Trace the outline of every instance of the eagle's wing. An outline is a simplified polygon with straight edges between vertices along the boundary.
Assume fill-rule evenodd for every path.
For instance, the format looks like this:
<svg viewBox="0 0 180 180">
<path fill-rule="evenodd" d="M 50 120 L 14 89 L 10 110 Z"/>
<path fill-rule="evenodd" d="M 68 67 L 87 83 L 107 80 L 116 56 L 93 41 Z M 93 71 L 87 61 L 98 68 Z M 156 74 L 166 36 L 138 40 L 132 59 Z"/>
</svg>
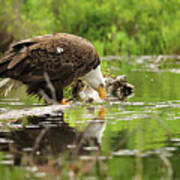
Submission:
<svg viewBox="0 0 180 180">
<path fill-rule="evenodd" d="M 61 79 L 65 79 L 70 82 L 74 78 L 82 76 L 89 71 L 94 68 L 100 63 L 99 58 L 97 54 L 95 49 L 90 42 L 82 38 L 76 36 L 64 34 L 59 33 L 59 34 L 41 36 L 30 39 L 24 40 L 12 45 L 5 55 L 0 61 L 0 73 L 8 74 L 12 78 L 20 80 L 26 83 L 29 81 L 44 81 L 44 72 L 47 72 L 51 80 Z"/>
</svg>

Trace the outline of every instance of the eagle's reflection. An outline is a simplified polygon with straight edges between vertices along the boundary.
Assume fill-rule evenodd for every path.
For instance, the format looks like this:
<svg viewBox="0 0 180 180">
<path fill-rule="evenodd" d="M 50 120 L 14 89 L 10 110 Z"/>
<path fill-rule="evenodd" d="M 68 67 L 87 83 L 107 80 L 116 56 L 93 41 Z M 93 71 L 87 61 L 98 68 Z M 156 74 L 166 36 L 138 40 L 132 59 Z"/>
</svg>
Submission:
<svg viewBox="0 0 180 180">
<path fill-rule="evenodd" d="M 79 131 L 75 128 L 70 126 L 69 124 L 64 121 L 64 116 L 62 112 L 55 112 L 51 114 L 46 114 L 42 116 L 38 117 L 27 117 L 27 124 L 21 129 L 11 131 L 11 138 L 14 142 L 9 145 L 9 150 L 15 157 L 14 161 L 17 165 L 22 163 L 23 156 L 30 158 L 34 163 L 39 164 L 44 164 L 48 163 L 49 157 L 58 157 L 64 154 L 68 155 L 68 158 L 72 160 L 77 158 L 80 155 L 89 155 L 87 156 L 93 155 L 99 153 L 100 149 L 103 132 L 105 128 L 105 112 L 104 108 L 100 108 L 98 116 L 91 120 L 88 124 L 83 131 Z M 15 123 L 22 123 L 21 120 Z"/>
</svg>

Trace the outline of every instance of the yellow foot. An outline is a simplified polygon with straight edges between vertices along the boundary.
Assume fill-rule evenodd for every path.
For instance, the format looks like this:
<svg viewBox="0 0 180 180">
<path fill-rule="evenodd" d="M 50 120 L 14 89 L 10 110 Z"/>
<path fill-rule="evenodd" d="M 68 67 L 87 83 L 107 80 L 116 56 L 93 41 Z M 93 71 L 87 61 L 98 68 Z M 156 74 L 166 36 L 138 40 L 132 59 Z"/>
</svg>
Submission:
<svg viewBox="0 0 180 180">
<path fill-rule="evenodd" d="M 62 99 L 61 103 L 59 104 L 66 105 L 71 101 L 67 99 Z"/>
</svg>

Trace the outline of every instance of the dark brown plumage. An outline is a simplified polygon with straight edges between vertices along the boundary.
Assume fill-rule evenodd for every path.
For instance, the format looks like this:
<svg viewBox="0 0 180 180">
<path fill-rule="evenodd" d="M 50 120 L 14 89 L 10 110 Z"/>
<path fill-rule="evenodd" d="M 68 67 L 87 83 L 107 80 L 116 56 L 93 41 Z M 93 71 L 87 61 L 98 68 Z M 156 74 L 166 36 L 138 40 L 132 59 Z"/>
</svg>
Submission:
<svg viewBox="0 0 180 180">
<path fill-rule="evenodd" d="M 96 68 L 100 64 L 100 60 L 94 47 L 89 41 L 83 38 L 73 35 L 61 33 L 56 34 L 39 36 L 29 39 L 21 41 L 11 45 L 9 49 L 0 60 L 0 77 L 9 77 L 20 81 L 29 86 L 27 90 L 29 94 L 38 94 L 39 97 L 43 97 L 39 90 L 43 90 L 51 99 L 52 95 L 50 88 L 47 86 L 47 82 L 45 78 L 45 73 L 48 75 L 49 79 L 54 87 L 57 101 L 61 101 L 63 97 L 63 88 L 70 84 L 73 80 L 82 76 L 83 76 L 91 70 Z"/>
</svg>

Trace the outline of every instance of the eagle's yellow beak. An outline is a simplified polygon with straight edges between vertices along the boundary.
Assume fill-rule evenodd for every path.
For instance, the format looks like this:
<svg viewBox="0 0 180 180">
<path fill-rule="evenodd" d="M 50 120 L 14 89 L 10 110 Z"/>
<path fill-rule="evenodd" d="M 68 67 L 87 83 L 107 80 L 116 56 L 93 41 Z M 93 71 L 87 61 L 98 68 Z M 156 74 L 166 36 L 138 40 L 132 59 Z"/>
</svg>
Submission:
<svg viewBox="0 0 180 180">
<path fill-rule="evenodd" d="M 104 99 L 104 98 L 106 95 L 106 91 L 104 87 L 105 86 L 100 85 L 98 88 L 98 93 L 100 98 L 103 99 Z"/>
</svg>

